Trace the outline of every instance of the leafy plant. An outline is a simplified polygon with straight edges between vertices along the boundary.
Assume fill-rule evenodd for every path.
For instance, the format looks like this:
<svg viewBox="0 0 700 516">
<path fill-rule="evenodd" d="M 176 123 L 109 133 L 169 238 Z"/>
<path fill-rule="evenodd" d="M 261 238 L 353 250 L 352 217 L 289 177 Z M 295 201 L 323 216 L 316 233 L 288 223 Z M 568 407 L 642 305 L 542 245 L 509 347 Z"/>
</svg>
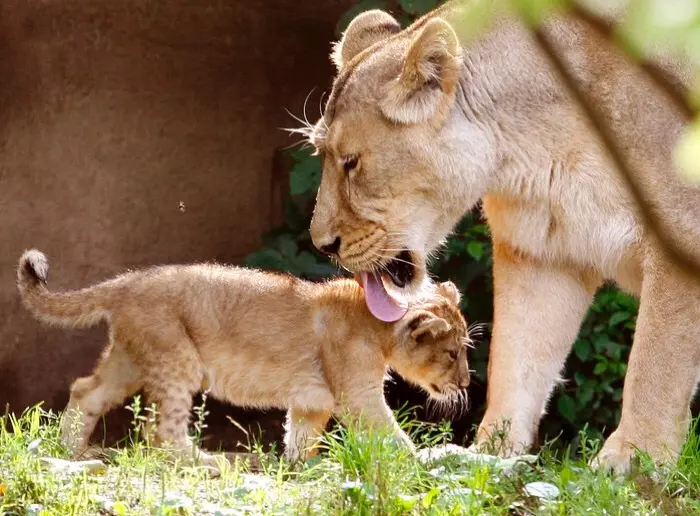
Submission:
<svg viewBox="0 0 700 516">
<path fill-rule="evenodd" d="M 309 228 L 315 195 L 320 183 L 321 167 L 319 159 L 307 149 L 288 151 L 293 164 L 290 171 L 290 197 L 286 200 L 284 224 L 263 236 L 263 248 L 247 256 L 244 263 L 248 266 L 277 271 L 286 271 L 296 276 L 312 279 L 321 279 L 341 274 L 339 268 L 335 266 L 323 255 L 317 251 L 311 242 Z"/>
<path fill-rule="evenodd" d="M 601 290 L 596 297 L 582 326 L 567 363 L 565 377 L 570 379 L 558 389 L 550 405 L 550 411 L 558 416 L 556 422 L 550 417 L 545 429 L 550 436 L 562 430 L 567 437 L 572 437 L 587 425 L 587 433 L 597 436 L 604 432 L 613 430 L 619 421 L 623 382 L 632 341 L 638 304 L 637 300 L 615 288 L 609 286 Z"/>
</svg>

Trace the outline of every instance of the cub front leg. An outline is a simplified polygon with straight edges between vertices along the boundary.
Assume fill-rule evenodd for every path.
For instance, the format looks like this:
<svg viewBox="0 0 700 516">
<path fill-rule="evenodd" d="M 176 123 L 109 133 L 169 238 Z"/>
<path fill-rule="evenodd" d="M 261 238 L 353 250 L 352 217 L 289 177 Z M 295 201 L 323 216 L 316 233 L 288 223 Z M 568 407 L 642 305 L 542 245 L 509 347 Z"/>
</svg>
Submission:
<svg viewBox="0 0 700 516">
<path fill-rule="evenodd" d="M 473 449 L 505 456 L 519 455 L 526 452 L 536 439 L 540 419 L 545 411 L 547 402 L 600 281 L 596 275 L 587 275 L 576 271 L 544 265 L 517 252 L 506 243 L 494 240 L 494 324 L 488 368 L 487 410 L 479 427 Z"/>
<path fill-rule="evenodd" d="M 361 429 L 387 431 L 393 436 L 396 441 L 405 446 L 413 452 L 415 452 L 415 445 L 407 434 L 402 430 L 395 417 L 391 409 L 387 404 L 383 395 L 383 390 L 379 390 L 375 395 L 373 392 L 369 398 L 366 393 L 362 397 L 358 397 L 342 405 L 342 412 L 338 414 L 346 425 L 352 425 L 356 428 Z"/>
<path fill-rule="evenodd" d="M 619 427 L 610 435 L 593 464 L 622 473 L 628 472 L 635 449 L 641 449 L 657 461 L 663 462 L 675 460 L 686 438 L 690 420 L 690 406 L 700 371 L 700 280 L 688 277 L 658 256 L 647 259 L 634 340 L 624 385 L 622 413 Z"/>
<path fill-rule="evenodd" d="M 299 460 L 303 461 L 316 455 L 317 451 L 315 445 L 318 438 L 322 433 L 332 414 L 331 410 L 308 410 L 295 407 L 291 407 L 288 412 L 285 427 L 285 450 L 284 454 L 285 458 L 291 462 Z"/>
</svg>

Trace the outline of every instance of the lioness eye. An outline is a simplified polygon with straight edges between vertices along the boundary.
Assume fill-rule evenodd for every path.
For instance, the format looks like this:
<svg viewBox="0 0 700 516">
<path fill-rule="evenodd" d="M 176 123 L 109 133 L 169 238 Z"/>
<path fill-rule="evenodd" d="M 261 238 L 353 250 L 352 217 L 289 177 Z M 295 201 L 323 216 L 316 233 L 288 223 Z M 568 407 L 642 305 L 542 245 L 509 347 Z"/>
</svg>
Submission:
<svg viewBox="0 0 700 516">
<path fill-rule="evenodd" d="M 341 157 L 341 161 L 343 166 L 344 171 L 346 174 L 350 172 L 356 168 L 358 163 L 358 159 L 357 155 L 349 155 Z"/>
<path fill-rule="evenodd" d="M 459 354 L 458 350 L 450 350 L 449 353 L 450 357 L 452 360 L 456 360 L 457 359 Z"/>
</svg>

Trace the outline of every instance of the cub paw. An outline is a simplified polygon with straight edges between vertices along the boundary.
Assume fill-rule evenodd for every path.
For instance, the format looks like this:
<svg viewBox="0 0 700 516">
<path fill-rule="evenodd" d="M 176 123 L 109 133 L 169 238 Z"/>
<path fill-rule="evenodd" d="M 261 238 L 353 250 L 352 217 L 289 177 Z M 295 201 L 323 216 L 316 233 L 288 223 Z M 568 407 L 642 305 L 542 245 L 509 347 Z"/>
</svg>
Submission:
<svg viewBox="0 0 700 516">
<path fill-rule="evenodd" d="M 507 439 L 499 437 L 491 437 L 481 441 L 474 441 L 467 449 L 467 453 L 486 455 L 490 455 L 505 459 L 521 456 L 526 454 L 528 450 L 526 446 L 518 446 L 514 445 Z"/>
<path fill-rule="evenodd" d="M 226 457 L 222 454 L 212 454 L 206 453 L 200 450 L 196 454 L 193 461 L 196 465 L 207 469 L 212 477 L 217 477 L 221 475 L 221 470 L 231 465 Z"/>
</svg>

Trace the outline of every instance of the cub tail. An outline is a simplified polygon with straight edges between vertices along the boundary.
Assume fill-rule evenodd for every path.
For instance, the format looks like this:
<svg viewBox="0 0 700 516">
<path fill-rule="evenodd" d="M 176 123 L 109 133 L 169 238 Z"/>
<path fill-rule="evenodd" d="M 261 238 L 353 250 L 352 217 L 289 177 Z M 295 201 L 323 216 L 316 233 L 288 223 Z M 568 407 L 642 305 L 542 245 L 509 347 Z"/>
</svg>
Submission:
<svg viewBox="0 0 700 516">
<path fill-rule="evenodd" d="M 109 284 L 105 283 L 79 290 L 60 292 L 50 292 L 47 287 L 48 272 L 49 268 L 46 256 L 40 251 L 33 249 L 24 252 L 20 259 L 17 272 L 18 282 L 18 289 L 24 306 L 37 318 L 52 325 L 64 327 L 83 328 L 94 326 L 110 314 L 105 304 L 109 297 Z"/>
</svg>

